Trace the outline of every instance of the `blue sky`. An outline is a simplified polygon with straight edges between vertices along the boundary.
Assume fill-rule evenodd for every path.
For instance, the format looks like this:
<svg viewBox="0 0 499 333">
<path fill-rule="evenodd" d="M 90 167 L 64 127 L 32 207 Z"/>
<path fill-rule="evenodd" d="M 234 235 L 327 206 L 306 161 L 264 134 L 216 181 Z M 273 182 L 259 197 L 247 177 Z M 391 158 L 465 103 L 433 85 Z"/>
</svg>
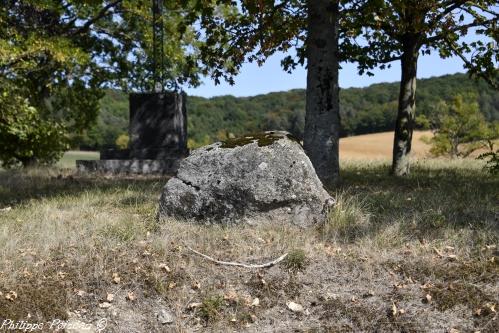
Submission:
<svg viewBox="0 0 499 333">
<path fill-rule="evenodd" d="M 186 92 L 190 95 L 208 97 L 224 95 L 245 96 L 250 96 L 278 91 L 284 91 L 296 88 L 305 88 L 306 84 L 306 69 L 299 67 L 291 74 L 284 72 L 280 65 L 280 61 L 283 55 L 276 55 L 267 60 L 267 61 L 261 68 L 254 64 L 245 64 L 240 73 L 235 79 L 235 85 L 231 86 L 224 82 L 217 86 L 207 77 L 201 86 L 196 88 L 185 88 Z M 375 76 L 371 77 L 366 75 L 358 76 L 355 64 L 343 64 L 343 68 L 340 72 L 340 87 L 344 88 L 353 87 L 363 87 L 374 83 L 385 82 L 392 82 L 400 80 L 400 62 L 397 61 L 392 64 L 392 68 L 383 70 L 374 70 Z M 456 57 L 448 59 L 441 59 L 436 53 L 431 55 L 421 56 L 418 63 L 418 78 L 425 78 L 447 74 L 452 74 L 458 72 L 464 72 L 462 61 Z"/>
</svg>

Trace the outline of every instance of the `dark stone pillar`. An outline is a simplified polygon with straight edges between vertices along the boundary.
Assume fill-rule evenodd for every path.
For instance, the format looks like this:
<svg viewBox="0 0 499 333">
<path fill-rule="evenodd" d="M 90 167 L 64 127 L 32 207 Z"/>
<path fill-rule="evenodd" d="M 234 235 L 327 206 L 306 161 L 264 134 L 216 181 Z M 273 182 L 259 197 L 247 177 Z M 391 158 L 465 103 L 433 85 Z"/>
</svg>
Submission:
<svg viewBox="0 0 499 333">
<path fill-rule="evenodd" d="M 130 145 L 130 158 L 135 159 L 146 159 L 157 160 L 173 158 L 180 158 L 188 155 L 187 138 L 186 93 L 164 92 L 162 93 L 132 93 L 129 98 L 130 108 L 130 125 L 129 129 Z"/>
<path fill-rule="evenodd" d="M 129 95 L 130 111 L 129 135 L 130 139 L 129 149 L 119 150 L 110 148 L 101 150 L 101 160 L 93 161 L 77 161 L 77 169 L 82 172 L 93 172 L 135 174 L 175 174 L 182 158 L 188 156 L 187 138 L 186 93 L 165 92 L 163 93 L 134 93 Z"/>
</svg>

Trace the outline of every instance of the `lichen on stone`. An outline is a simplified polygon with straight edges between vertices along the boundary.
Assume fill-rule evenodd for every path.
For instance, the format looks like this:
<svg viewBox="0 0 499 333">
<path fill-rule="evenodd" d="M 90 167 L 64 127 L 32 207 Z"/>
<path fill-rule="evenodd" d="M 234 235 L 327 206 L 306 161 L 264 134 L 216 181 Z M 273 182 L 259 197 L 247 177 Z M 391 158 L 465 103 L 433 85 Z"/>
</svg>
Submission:
<svg viewBox="0 0 499 333">
<path fill-rule="evenodd" d="M 299 143 L 299 141 L 289 133 L 277 131 L 268 131 L 264 132 L 246 135 L 240 137 L 224 140 L 219 148 L 233 148 L 247 145 L 256 142 L 259 147 L 268 146 L 281 139 L 286 138 Z"/>
</svg>

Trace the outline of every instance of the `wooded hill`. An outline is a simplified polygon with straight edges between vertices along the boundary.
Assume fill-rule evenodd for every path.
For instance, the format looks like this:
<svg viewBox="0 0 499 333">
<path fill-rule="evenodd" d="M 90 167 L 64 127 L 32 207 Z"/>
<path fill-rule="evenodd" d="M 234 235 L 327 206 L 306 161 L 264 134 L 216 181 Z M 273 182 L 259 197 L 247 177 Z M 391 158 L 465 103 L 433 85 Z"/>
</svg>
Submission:
<svg viewBox="0 0 499 333">
<path fill-rule="evenodd" d="M 207 144 L 217 140 L 223 140 L 232 133 L 236 135 L 264 130 L 277 129 L 287 130 L 299 138 L 303 136 L 305 108 L 305 89 L 296 89 L 284 92 L 277 92 L 249 97 L 222 96 L 210 98 L 189 96 L 187 105 L 189 142 L 191 148 Z M 341 89 L 340 100 L 343 130 L 341 136 L 348 136 L 393 130 L 396 114 L 398 95 L 398 83 L 381 83 L 362 88 Z M 429 115 L 436 104 L 441 100 L 448 100 L 457 94 L 461 94 L 477 100 L 487 120 L 499 120 L 499 93 L 491 88 L 484 82 L 477 82 L 468 78 L 466 74 L 456 74 L 418 80 L 417 114 Z M 96 123 L 84 136 L 77 140 L 76 145 L 89 149 L 97 149 L 104 145 L 113 145 L 120 134 L 127 133 L 128 125 L 128 96 L 121 91 L 109 90 L 101 101 L 101 110 Z"/>
</svg>

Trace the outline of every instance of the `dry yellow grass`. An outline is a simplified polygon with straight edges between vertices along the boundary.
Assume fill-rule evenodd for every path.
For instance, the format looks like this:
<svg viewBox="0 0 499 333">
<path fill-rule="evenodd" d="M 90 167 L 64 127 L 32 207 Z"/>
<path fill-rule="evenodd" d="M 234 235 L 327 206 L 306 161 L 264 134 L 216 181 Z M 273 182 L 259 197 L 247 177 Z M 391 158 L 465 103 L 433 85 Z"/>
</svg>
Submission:
<svg viewBox="0 0 499 333">
<path fill-rule="evenodd" d="M 393 131 L 388 132 L 378 133 L 342 138 L 340 141 L 340 159 L 391 159 L 394 135 Z M 429 145 L 420 140 L 423 136 L 432 137 L 432 131 L 415 131 L 413 135 L 411 156 L 417 158 L 427 157 L 429 153 L 430 145 Z"/>
<path fill-rule="evenodd" d="M 356 161 L 342 163 L 343 182 L 334 195 L 338 201 L 327 223 L 306 230 L 289 225 L 232 226 L 193 224 L 178 221 L 156 221 L 158 197 L 167 179 L 162 177 L 103 177 L 78 175 L 67 169 L 61 174 L 56 170 L 0 171 L 0 327 L 5 320 L 47 323 L 57 319 L 77 321 L 97 327 L 102 320 L 108 324 L 104 332 L 398 332 L 499 331 L 496 308 L 499 303 L 497 280 L 499 273 L 498 259 L 497 192 L 499 180 L 483 172 L 481 163 L 473 159 L 425 160 L 415 163 L 411 176 L 404 178 L 389 177 L 387 164 Z M 186 246 L 221 260 L 263 264 L 289 251 L 292 259 L 268 269 L 256 270 L 216 265 L 191 252 Z M 162 325 L 157 315 L 164 308 L 174 316 L 174 323 Z M 306 309 L 301 313 L 292 312 L 287 305 L 291 300 Z M 54 331 L 46 324 L 44 332 Z"/>
</svg>

